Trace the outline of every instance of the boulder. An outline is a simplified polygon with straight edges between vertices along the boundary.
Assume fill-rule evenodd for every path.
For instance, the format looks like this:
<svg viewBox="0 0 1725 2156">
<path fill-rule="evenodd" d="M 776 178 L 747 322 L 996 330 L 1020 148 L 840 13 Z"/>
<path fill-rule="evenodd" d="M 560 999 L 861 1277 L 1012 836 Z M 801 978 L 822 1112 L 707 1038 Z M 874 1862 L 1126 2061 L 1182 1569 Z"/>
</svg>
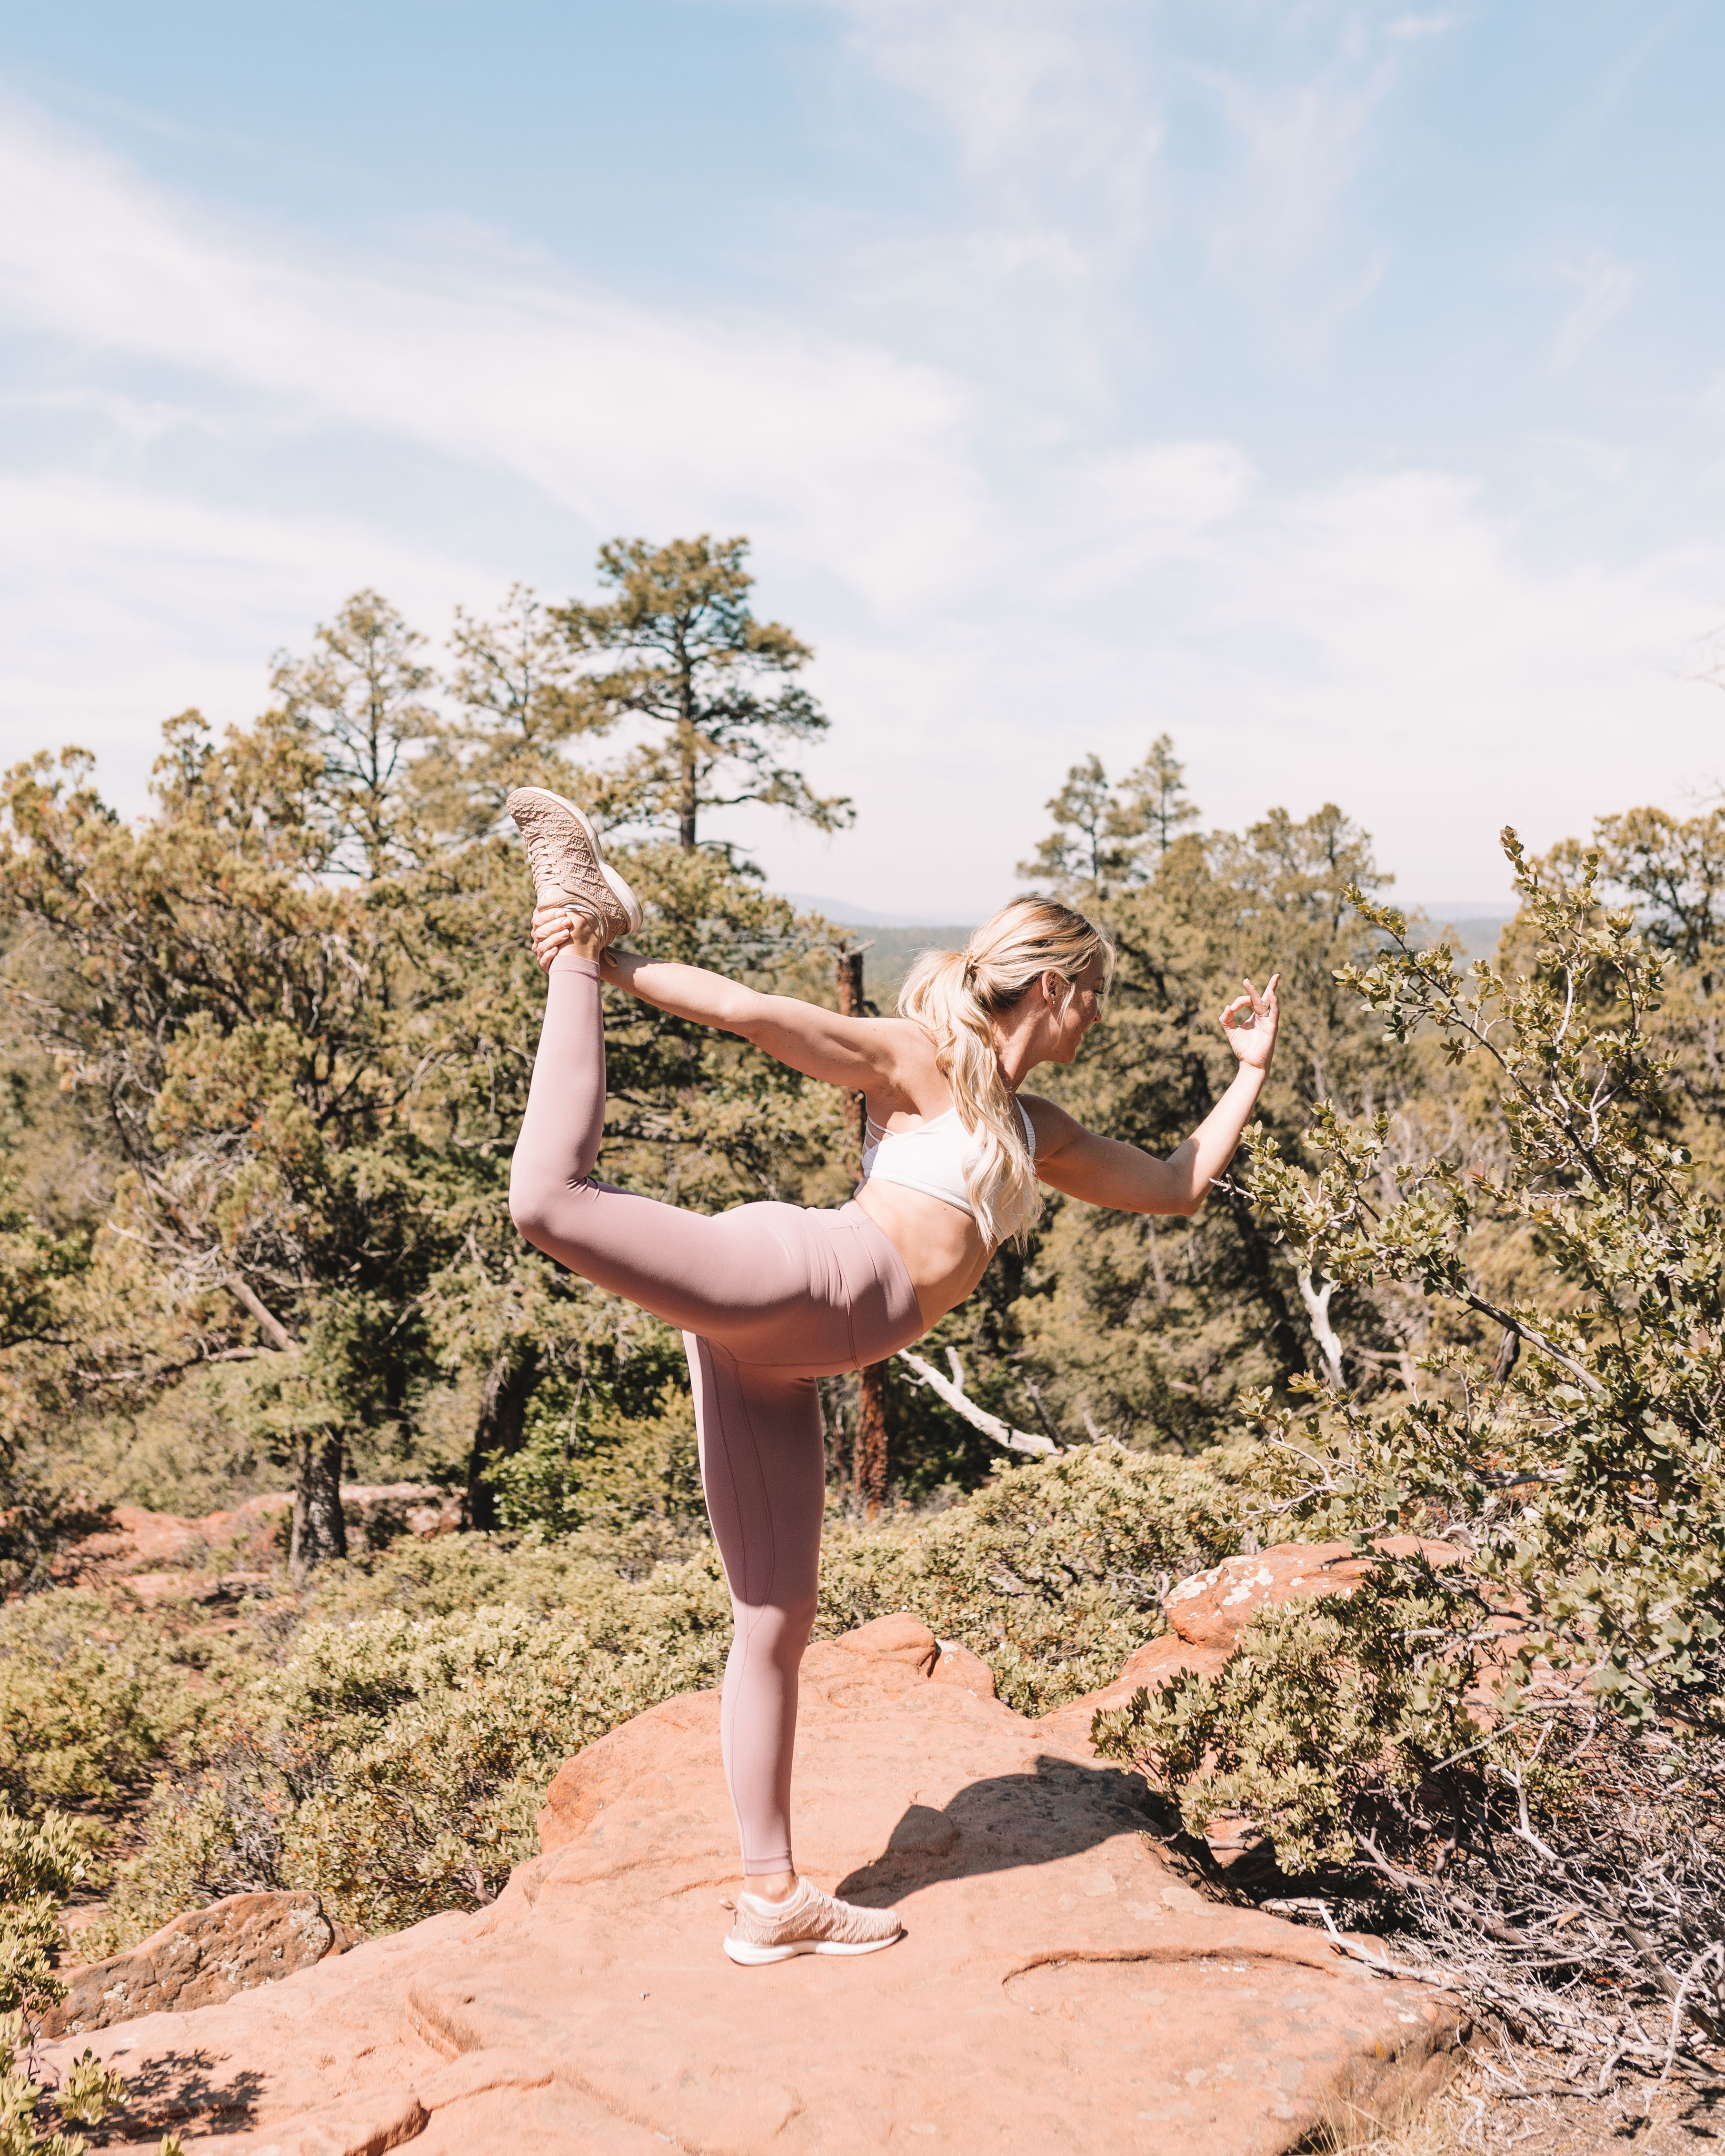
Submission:
<svg viewBox="0 0 1725 2156">
<path fill-rule="evenodd" d="M 933 1682 L 962 1686 L 983 1698 L 992 1700 L 998 1697 L 997 1681 L 992 1668 L 978 1656 L 958 1643 L 940 1641 L 940 1654 L 930 1674 Z"/>
<path fill-rule="evenodd" d="M 140 1944 L 118 1955 L 72 1969 L 66 1974 L 67 1995 L 43 2017 L 42 2033 L 49 2038 L 76 2036 L 156 2012 L 184 2013 L 223 2002 L 243 1990 L 281 1979 L 321 1961 L 336 1943 L 336 1933 L 316 1895 L 305 1892 L 265 1892 L 235 1894 L 175 1918 Z"/>
<path fill-rule="evenodd" d="M 1457 2025 L 1453 2003 L 1411 1984 L 1375 1979 L 1312 1930 L 1204 1898 L 1170 1873 L 1148 1835 L 1143 1784 L 949 1676 L 939 1641 L 912 1617 L 895 1617 L 811 1649 L 803 1667 L 794 1825 L 799 1866 L 823 1887 L 903 1912 L 907 1936 L 882 1953 L 739 1969 L 720 1950 L 737 1883 L 734 1825 L 718 1760 L 716 1694 L 687 1694 L 643 1713 L 564 1765 L 547 1795 L 541 1856 L 518 1867 L 496 1903 L 474 1914 L 447 1913 L 199 2012 L 151 2015 L 88 2039 L 139 2092 L 130 2131 L 140 2156 L 171 2126 L 202 2156 L 340 2156 L 403 2145 L 429 2156 L 654 2156 L 669 2145 L 724 2156 L 847 2156 L 922 2146 L 1039 2156 L 1053 2148 L 1261 2156 L 1293 2148 L 1340 2093 L 1405 2097 L 1442 2076 Z M 44 2048 L 49 2075 L 84 2046 L 82 2037 Z"/>
</svg>

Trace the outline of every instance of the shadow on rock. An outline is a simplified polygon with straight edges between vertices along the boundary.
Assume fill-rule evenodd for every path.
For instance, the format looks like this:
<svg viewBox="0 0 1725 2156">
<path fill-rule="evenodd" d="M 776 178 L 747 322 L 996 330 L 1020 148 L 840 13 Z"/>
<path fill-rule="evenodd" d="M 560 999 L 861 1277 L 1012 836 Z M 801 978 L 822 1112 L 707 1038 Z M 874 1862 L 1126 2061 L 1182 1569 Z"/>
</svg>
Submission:
<svg viewBox="0 0 1725 2156">
<path fill-rule="evenodd" d="M 151 2056 L 143 2066 L 125 2075 L 129 2087 L 126 2105 L 92 2133 L 95 2146 L 134 2139 L 141 2132 L 156 2134 L 181 2128 L 193 2121 L 204 2121 L 211 2131 L 224 2133 L 242 2132 L 250 2126 L 266 2087 L 265 2076 L 252 2071 L 222 2071 L 224 2064 L 201 2049 Z M 128 2061 L 123 2051 L 115 2051 L 110 2062 L 125 2074 Z"/>
<path fill-rule="evenodd" d="M 911 1803 L 893 1829 L 885 1853 L 842 1879 L 836 1890 L 841 1897 L 868 1903 L 896 1901 L 937 1882 L 1045 1864 L 1099 1846 L 1122 1832 L 1151 1829 L 1155 1823 L 1151 1793 L 1141 1778 L 1111 1767 L 1095 1767 L 1045 1753 L 1038 1757 L 1032 1773 L 993 1776 L 961 1788 L 942 1810 Z"/>
</svg>

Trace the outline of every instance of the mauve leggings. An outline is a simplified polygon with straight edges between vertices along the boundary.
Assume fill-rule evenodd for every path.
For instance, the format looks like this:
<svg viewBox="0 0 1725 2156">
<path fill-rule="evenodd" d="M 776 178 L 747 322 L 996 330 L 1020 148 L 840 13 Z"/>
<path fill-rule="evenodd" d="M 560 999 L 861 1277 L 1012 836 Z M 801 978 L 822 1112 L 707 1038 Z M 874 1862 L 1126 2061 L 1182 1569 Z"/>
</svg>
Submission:
<svg viewBox="0 0 1725 2156">
<path fill-rule="evenodd" d="M 790 1869 L 789 1802 L 799 1665 L 816 1609 L 825 1475 L 817 1378 L 882 1359 L 916 1338 L 923 1328 L 912 1283 L 893 1244 L 853 1202 L 834 1213 L 757 1202 L 714 1217 L 694 1214 L 590 1179 L 603 1130 L 605 1068 L 598 968 L 564 949 L 550 968 L 547 1013 L 511 1174 L 511 1215 L 525 1238 L 569 1269 L 681 1330 L 693 1380 L 704 1493 L 732 1594 L 736 1627 L 723 1686 L 721 1743 L 747 1875 Z"/>
</svg>

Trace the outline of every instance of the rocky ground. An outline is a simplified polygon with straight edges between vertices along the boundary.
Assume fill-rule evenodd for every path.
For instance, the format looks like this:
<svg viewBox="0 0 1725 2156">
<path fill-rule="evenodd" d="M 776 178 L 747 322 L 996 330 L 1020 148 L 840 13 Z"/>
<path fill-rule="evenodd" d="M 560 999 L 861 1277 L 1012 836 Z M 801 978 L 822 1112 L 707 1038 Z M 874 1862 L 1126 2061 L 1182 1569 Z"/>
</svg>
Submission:
<svg viewBox="0 0 1725 2156">
<path fill-rule="evenodd" d="M 686 1694 L 638 1717 L 568 1763 L 552 1785 L 540 1826 L 544 1852 L 488 1911 L 439 1917 L 209 2006 L 74 2030 L 44 2059 L 51 2071 L 86 2042 L 126 2074 L 137 2096 L 121 2147 L 143 2150 L 168 2126 L 208 2150 L 357 2151 L 413 2142 L 428 2151 L 706 2149 L 859 2152 L 888 2147 L 1268 2153 L 1293 2148 L 1342 2098 L 1403 2102 L 1442 2084 L 1458 2028 L 1455 2008 L 1436 1994 L 1373 1978 L 1307 1929 L 1205 1900 L 1170 1870 L 1147 1831 L 1142 1784 L 995 1701 L 987 1669 L 906 1618 L 882 1620 L 809 1655 L 798 1765 L 799 1860 L 817 1881 L 906 1912 L 905 1942 L 860 1962 L 803 1959 L 764 1970 L 735 1969 L 719 1952 L 734 1861 L 733 1827 L 718 1763 L 716 1697 Z"/>
<path fill-rule="evenodd" d="M 1219 1663 L 1255 1608 L 1344 1584 L 1353 1562 L 1341 1546 L 1231 1559 L 1170 1598 L 1173 1631 L 1140 1651 L 1106 1691 L 1032 1722 L 998 1702 L 988 1666 L 905 1617 L 883 1620 L 810 1650 L 798 1763 L 799 1860 L 821 1885 L 905 1911 L 907 1938 L 884 1955 L 742 1972 L 720 1954 L 735 1840 L 718 1763 L 716 1696 L 689 1693 L 639 1715 L 564 1766 L 540 1820 L 542 1849 L 493 1907 L 353 1946 L 305 1895 L 243 1896 L 179 1921 L 131 1953 L 76 1973 L 40 2059 L 49 2076 L 88 2044 L 127 2076 L 132 2107 L 92 2138 L 105 2150 L 145 2152 L 171 2128 L 193 2149 L 328 2156 L 362 2149 L 608 2151 L 916 2148 L 1256 2152 L 1375 2147 L 1385 2156 L 1517 2148 L 1546 2156 L 1700 2148 L 1725 2131 L 1692 2103 L 1548 2095 L 1563 2063 L 1501 2051 L 1440 1994 L 1373 1977 L 1312 1930 L 1213 1899 L 1168 1865 L 1133 1778 L 1095 1760 L 1085 1738 L 1092 1710 L 1175 1664 Z M 249 1562 L 262 1579 L 275 1526 L 267 1499 L 204 1522 L 121 1518 L 115 1548 L 82 1553 L 86 1577 L 122 1566 L 134 1590 L 157 1574 L 208 1587 L 212 1624 Z M 424 1516 L 400 1524 L 434 1535 L 450 1524 L 422 1492 L 347 1494 Z"/>
</svg>

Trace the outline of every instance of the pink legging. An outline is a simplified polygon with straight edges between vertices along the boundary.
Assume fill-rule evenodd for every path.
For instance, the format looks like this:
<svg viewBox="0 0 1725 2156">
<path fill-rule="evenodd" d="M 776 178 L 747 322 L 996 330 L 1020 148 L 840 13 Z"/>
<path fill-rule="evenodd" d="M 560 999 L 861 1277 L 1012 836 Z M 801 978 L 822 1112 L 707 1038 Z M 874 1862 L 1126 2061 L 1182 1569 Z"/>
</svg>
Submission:
<svg viewBox="0 0 1725 2156">
<path fill-rule="evenodd" d="M 736 1627 L 723 1686 L 721 1743 L 747 1875 L 790 1869 L 789 1801 L 800 1661 L 816 1610 L 825 1475 L 818 1378 L 885 1358 L 924 1330 L 912 1283 L 891 1240 L 852 1202 L 834 1213 L 757 1202 L 716 1216 L 700 1216 L 592 1180 L 604 1123 L 605 1066 L 598 966 L 564 949 L 550 968 L 547 1013 L 511 1173 L 511 1215 L 528 1241 L 600 1287 L 628 1298 L 682 1332 L 693 1381 L 704 1493 L 732 1594 Z"/>
</svg>

